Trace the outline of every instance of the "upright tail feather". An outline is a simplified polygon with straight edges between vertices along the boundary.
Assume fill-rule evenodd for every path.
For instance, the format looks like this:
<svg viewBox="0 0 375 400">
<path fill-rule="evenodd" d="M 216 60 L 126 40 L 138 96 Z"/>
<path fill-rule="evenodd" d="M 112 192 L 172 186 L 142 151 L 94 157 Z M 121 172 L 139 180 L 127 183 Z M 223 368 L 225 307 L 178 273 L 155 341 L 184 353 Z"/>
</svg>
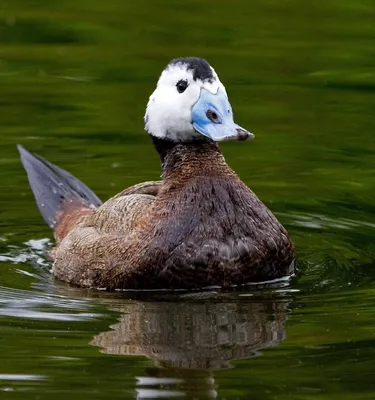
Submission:
<svg viewBox="0 0 375 400">
<path fill-rule="evenodd" d="M 33 192 L 39 209 L 45 221 L 51 228 L 55 229 L 59 219 L 59 215 L 65 203 L 69 202 L 74 203 L 83 207 L 98 206 L 102 204 L 101 200 L 83 183 L 66 171 L 56 166 L 39 156 L 31 153 L 19 144 L 17 147 L 20 153 L 22 163 L 27 173 L 29 182 Z"/>
</svg>

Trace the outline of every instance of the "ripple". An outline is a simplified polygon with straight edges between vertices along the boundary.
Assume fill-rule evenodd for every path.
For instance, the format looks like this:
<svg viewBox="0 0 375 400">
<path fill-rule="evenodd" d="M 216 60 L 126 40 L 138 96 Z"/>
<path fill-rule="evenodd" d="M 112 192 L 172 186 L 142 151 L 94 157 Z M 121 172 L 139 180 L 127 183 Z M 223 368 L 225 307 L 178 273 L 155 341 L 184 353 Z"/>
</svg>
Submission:
<svg viewBox="0 0 375 400">
<path fill-rule="evenodd" d="M 36 375 L 16 374 L 0 374 L 0 380 L 15 381 L 36 381 L 45 380 L 46 378 L 46 376 L 40 375 Z"/>
<path fill-rule="evenodd" d="M 45 238 L 37 240 L 30 240 L 24 243 L 24 247 L 9 245 L 8 247 L 9 251 L 5 253 L 0 253 L 0 262 L 10 262 L 16 264 L 31 263 L 31 264 L 43 267 L 50 267 L 50 261 L 48 260 L 47 251 L 51 245 L 51 241 Z M 0 239 L 4 239 L 1 241 L 6 241 L 5 237 Z M 25 274 L 25 271 L 18 271 Z"/>
<path fill-rule="evenodd" d="M 184 397 L 188 394 L 187 393 L 180 391 L 167 390 L 155 389 L 136 389 L 137 397 L 137 399 L 141 400 L 142 399 L 150 399 L 169 398 Z"/>
<path fill-rule="evenodd" d="M 0 287 L 0 316 L 14 317 L 27 319 L 40 320 L 69 321 L 85 321 L 100 318 L 103 314 L 86 312 L 92 307 L 89 301 L 65 298 L 65 297 L 48 294 L 39 293 L 30 291 Z"/>
<path fill-rule="evenodd" d="M 375 224 L 370 222 L 360 221 L 347 218 L 332 218 L 322 214 L 314 214 L 310 213 L 302 214 L 298 214 L 278 213 L 278 215 L 288 218 L 291 224 L 297 226 L 313 229 L 334 228 L 345 230 L 351 230 L 356 229 L 361 227 L 365 227 L 375 229 Z"/>
</svg>

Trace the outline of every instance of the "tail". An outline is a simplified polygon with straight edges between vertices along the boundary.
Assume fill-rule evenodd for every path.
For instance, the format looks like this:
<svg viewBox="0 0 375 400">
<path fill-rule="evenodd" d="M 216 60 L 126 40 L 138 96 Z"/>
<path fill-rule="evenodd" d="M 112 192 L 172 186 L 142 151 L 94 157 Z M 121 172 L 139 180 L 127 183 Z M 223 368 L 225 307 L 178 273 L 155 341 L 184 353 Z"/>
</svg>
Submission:
<svg viewBox="0 0 375 400">
<path fill-rule="evenodd" d="M 20 153 L 22 163 L 27 173 L 29 182 L 37 203 L 39 209 L 45 221 L 51 228 L 56 230 L 60 224 L 65 225 L 63 219 L 70 216 L 77 215 L 79 210 L 89 210 L 94 206 L 98 206 L 102 204 L 101 200 L 84 184 L 69 173 L 51 163 L 39 156 L 31 153 L 19 144 L 17 147 Z"/>
</svg>

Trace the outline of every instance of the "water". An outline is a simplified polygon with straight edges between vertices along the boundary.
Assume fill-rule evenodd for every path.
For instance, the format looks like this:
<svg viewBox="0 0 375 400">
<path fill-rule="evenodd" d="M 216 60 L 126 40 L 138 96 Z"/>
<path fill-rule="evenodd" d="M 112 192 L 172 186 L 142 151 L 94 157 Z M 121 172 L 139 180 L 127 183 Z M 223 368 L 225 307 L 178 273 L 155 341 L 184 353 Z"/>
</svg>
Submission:
<svg viewBox="0 0 375 400">
<path fill-rule="evenodd" d="M 0 303 L 0 397 L 17 399 L 88 398 L 295 399 L 372 399 L 375 395 L 375 290 L 375 143 L 374 139 L 375 79 L 375 7 L 373 1 L 319 0 L 309 4 L 271 0 L 254 2 L 145 0 L 135 2 L 84 0 L 14 0 L 0 2 Z M 231 293 L 210 292 L 200 293 L 106 293 L 75 289 L 51 279 L 46 251 L 53 236 L 40 217 L 14 146 L 20 143 L 73 173 L 104 199 L 137 182 L 159 178 L 158 159 L 143 128 L 144 107 L 160 72 L 171 58 L 188 55 L 203 56 L 213 64 L 227 88 L 238 123 L 254 132 L 257 138 L 251 143 L 229 143 L 222 146 L 227 161 L 280 219 L 290 233 L 296 245 L 300 262 L 297 277 L 281 284 L 247 288 Z"/>
</svg>

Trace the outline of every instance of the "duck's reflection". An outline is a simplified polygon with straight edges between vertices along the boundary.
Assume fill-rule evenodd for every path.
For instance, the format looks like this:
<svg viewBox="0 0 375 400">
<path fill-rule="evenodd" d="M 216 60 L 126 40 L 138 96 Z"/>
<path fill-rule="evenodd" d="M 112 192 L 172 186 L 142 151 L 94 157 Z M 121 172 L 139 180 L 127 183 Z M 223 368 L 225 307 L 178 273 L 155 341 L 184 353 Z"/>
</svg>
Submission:
<svg viewBox="0 0 375 400">
<path fill-rule="evenodd" d="M 259 350 L 279 344 L 286 338 L 285 323 L 287 316 L 288 303 L 285 299 L 249 301 L 238 301 L 213 301 L 201 303 L 191 302 L 127 302 L 111 307 L 122 313 L 120 322 L 111 327 L 110 331 L 102 333 L 95 337 L 92 344 L 100 346 L 103 352 L 111 354 L 136 355 L 146 356 L 154 360 L 155 367 L 147 370 L 147 377 L 137 377 L 137 399 L 174 397 L 215 398 L 217 394 L 212 370 L 230 367 L 229 361 L 253 357 L 259 354 Z"/>
</svg>

